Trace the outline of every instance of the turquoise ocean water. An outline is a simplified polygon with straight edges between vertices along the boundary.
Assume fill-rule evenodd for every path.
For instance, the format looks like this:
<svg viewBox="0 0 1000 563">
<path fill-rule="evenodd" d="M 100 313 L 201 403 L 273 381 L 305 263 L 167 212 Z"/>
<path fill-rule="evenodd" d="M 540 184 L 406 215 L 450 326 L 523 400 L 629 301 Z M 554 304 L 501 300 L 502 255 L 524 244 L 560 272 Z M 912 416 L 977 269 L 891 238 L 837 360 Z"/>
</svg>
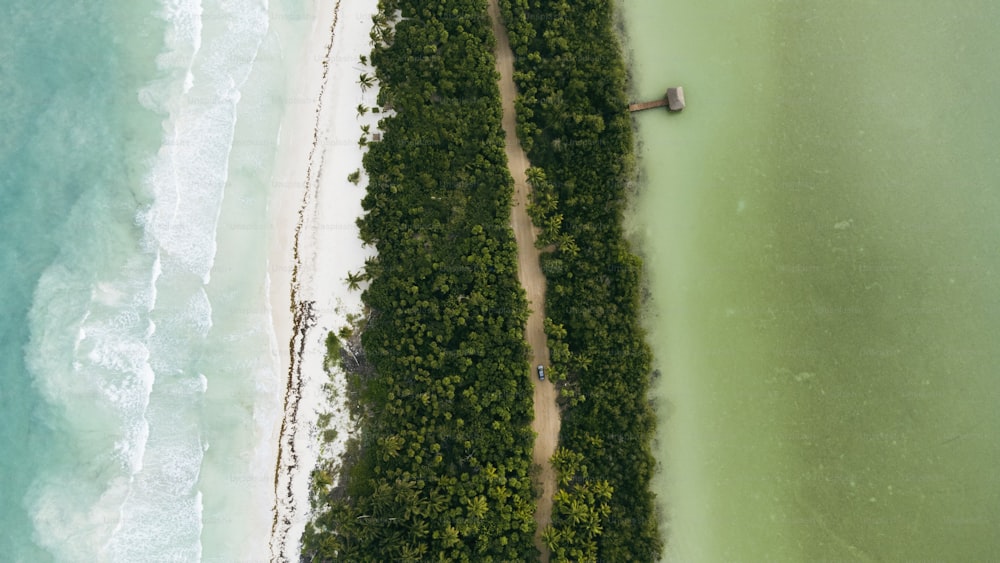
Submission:
<svg viewBox="0 0 1000 563">
<path fill-rule="evenodd" d="M 284 106 L 284 57 L 295 45 L 278 37 L 269 22 L 279 17 L 288 30 L 311 23 L 303 2 L 155 0 L 100 3 L 9 0 L 0 19 L 0 261 L 0 527 L 0 559 L 7 561 L 150 561 L 231 560 L 248 540 L 247 511 L 273 481 L 273 466 L 262 465 L 258 440 L 280 416 L 280 379 L 275 370 L 276 345 L 267 313 L 266 212 L 278 126 Z"/>
<path fill-rule="evenodd" d="M 670 561 L 987 561 L 1000 554 L 996 531 L 1000 525 L 1000 345 L 1000 106 L 995 102 L 1000 91 L 1000 4 L 982 1 L 868 0 L 724 0 L 700 3 L 641 0 L 623 6 L 637 98 L 656 98 L 668 85 L 683 84 L 689 105 L 681 115 L 637 114 L 643 182 L 632 224 L 642 242 L 653 297 L 647 321 L 662 377 L 654 390 L 661 426 L 655 453 L 662 469 L 657 478 Z"/>
</svg>

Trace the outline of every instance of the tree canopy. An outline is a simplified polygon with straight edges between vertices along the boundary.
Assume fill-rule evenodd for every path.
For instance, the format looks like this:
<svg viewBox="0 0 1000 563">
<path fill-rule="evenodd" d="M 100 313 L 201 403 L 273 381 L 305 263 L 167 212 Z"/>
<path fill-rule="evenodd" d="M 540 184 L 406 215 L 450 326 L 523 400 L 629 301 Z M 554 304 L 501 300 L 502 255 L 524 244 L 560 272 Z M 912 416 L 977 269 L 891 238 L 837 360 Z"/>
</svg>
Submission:
<svg viewBox="0 0 1000 563">
<path fill-rule="evenodd" d="M 506 166 L 492 37 L 484 1 L 472 0 L 428 2 L 384 0 L 374 21 L 372 63 L 376 70 L 358 83 L 379 86 L 379 101 L 394 108 L 379 123 L 383 140 L 369 143 L 363 162 L 369 181 L 363 204 L 365 215 L 358 223 L 363 242 L 374 245 L 379 255 L 366 264 L 364 276 L 352 275 L 350 282 L 370 281 L 361 295 L 369 313 L 360 341 L 369 368 L 353 379 L 361 430 L 355 463 L 334 487 L 327 479 L 318 495 L 317 516 L 307 529 L 303 543 L 304 556 L 317 561 L 505 561 L 534 559 L 534 497 L 529 472 L 534 436 L 531 430 L 532 396 L 524 331 L 527 315 L 526 297 L 517 279 L 516 245 L 509 224 L 514 185 Z M 398 8 L 403 18 L 390 25 Z"/>
<path fill-rule="evenodd" d="M 552 353 L 554 380 L 558 382 L 563 410 L 559 457 L 579 460 L 573 467 L 589 467 L 587 477 L 561 483 L 556 499 L 552 529 L 546 532 L 554 553 L 565 560 L 657 561 L 662 550 L 650 481 L 655 465 L 649 449 L 655 421 L 646 396 L 651 376 L 651 355 L 640 327 L 641 261 L 631 251 L 620 227 L 634 169 L 632 123 L 627 108 L 625 68 L 613 26 L 613 6 L 609 0 L 499 0 L 515 57 L 515 80 L 518 87 L 518 133 L 534 167 L 527 175 L 533 188 L 532 218 L 543 230 L 540 242 L 554 249 L 543 255 L 543 270 L 548 278 L 546 328 Z"/>
</svg>

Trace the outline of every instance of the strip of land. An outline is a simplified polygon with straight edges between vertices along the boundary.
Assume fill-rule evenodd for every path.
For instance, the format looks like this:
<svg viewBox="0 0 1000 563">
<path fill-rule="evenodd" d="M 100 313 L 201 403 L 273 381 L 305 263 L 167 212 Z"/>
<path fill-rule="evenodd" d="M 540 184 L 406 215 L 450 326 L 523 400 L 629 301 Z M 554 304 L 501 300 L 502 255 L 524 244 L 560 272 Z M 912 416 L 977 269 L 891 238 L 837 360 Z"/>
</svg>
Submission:
<svg viewBox="0 0 1000 563">
<path fill-rule="evenodd" d="M 516 116 L 514 103 L 517 92 L 513 80 L 513 55 L 496 0 L 490 0 L 488 8 L 496 41 L 496 58 L 503 112 L 502 125 L 505 132 L 505 149 L 509 168 L 515 184 L 514 204 L 512 208 L 511 221 L 518 248 L 518 269 L 519 279 L 527 294 L 530 311 L 526 329 L 526 337 L 531 350 L 531 366 L 549 364 L 549 348 L 544 330 L 546 281 L 540 265 L 540 251 L 535 245 L 537 233 L 527 212 L 530 192 L 526 177 L 526 171 L 530 164 L 516 135 Z M 533 462 L 541 467 L 540 477 L 542 489 L 541 497 L 537 501 L 535 517 L 537 525 L 535 542 L 542 555 L 542 561 L 548 561 L 549 553 L 541 539 L 542 530 L 551 523 L 553 495 L 556 487 L 556 475 L 550 460 L 557 446 L 560 424 L 559 411 L 556 401 L 558 393 L 552 382 L 537 380 L 532 366 L 531 373 L 534 384 L 534 418 L 533 427 L 536 437 L 533 453 Z"/>
</svg>

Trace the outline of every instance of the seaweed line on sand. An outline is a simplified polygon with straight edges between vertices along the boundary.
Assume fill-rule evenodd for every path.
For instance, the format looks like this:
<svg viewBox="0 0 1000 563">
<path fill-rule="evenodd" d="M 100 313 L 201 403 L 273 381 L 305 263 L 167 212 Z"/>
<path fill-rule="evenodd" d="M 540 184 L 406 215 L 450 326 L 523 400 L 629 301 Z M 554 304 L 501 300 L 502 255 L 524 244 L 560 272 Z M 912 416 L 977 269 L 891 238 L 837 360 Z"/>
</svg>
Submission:
<svg viewBox="0 0 1000 563">
<path fill-rule="evenodd" d="M 322 112 L 324 95 L 328 81 L 329 66 L 341 0 L 337 0 L 333 10 L 333 16 L 330 28 L 330 39 L 325 48 L 321 86 L 315 111 L 312 145 L 309 154 L 303 193 L 293 238 L 293 263 L 290 288 L 290 307 L 293 313 L 292 333 L 289 342 L 289 363 L 283 414 L 280 430 L 274 481 L 275 498 L 270 543 L 271 561 L 288 561 L 297 560 L 299 556 L 287 553 L 289 536 L 292 525 L 291 515 L 297 511 L 300 504 L 309 500 L 295 498 L 292 485 L 294 476 L 300 469 L 295 445 L 302 385 L 302 365 L 307 333 L 316 323 L 313 301 L 300 300 L 300 279 L 302 260 L 300 253 L 300 242 L 307 209 L 311 207 L 322 166 L 322 158 L 316 169 L 314 178 L 314 166 L 320 133 L 320 119 Z"/>
</svg>

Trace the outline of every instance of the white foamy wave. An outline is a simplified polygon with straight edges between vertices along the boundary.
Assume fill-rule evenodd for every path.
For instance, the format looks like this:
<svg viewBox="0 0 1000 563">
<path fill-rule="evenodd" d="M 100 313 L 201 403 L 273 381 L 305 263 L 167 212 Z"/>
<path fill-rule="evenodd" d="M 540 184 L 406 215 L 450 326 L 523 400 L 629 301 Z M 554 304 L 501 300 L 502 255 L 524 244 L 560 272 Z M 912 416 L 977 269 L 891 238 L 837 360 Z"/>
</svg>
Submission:
<svg viewBox="0 0 1000 563">
<path fill-rule="evenodd" d="M 104 547 L 110 559 L 124 561 L 165 560 L 187 561 L 200 559 L 203 500 L 197 486 L 205 449 L 201 417 L 208 381 L 195 367 L 212 325 L 212 306 L 205 291 L 216 254 L 216 230 L 226 183 L 240 95 L 266 29 L 266 11 L 256 2 L 204 1 L 204 5 L 174 1 L 162 13 L 178 18 L 166 40 L 173 54 L 158 61 L 165 77 L 144 90 L 145 100 L 166 114 L 163 124 L 163 142 L 144 181 L 153 198 L 151 206 L 136 218 L 146 231 L 145 245 L 156 253 L 155 309 L 150 313 L 156 329 L 149 336 L 150 363 L 158 378 L 146 414 L 150 429 L 141 471 L 135 474 L 121 508 L 121 522 Z M 181 35 L 170 36 L 183 26 L 183 14 L 197 12 L 200 41 L 187 51 L 176 46 Z M 190 63 L 175 55 L 179 52 L 191 52 Z"/>
<path fill-rule="evenodd" d="M 83 259 L 70 266 L 57 262 L 44 274 L 36 290 L 27 362 L 36 384 L 57 417 L 51 423 L 67 442 L 56 445 L 62 462 L 39 476 L 30 499 L 38 543 L 62 561 L 190 561 L 200 559 L 203 500 L 197 485 L 205 449 L 201 416 L 208 382 L 197 365 L 212 324 L 212 306 L 204 290 L 215 258 L 217 224 L 226 183 L 241 88 L 249 75 L 267 27 L 266 3 L 247 0 L 165 0 L 157 15 L 166 22 L 164 51 L 156 60 L 160 76 L 137 93 L 141 104 L 163 116 L 163 142 L 142 181 L 153 202 L 136 212 L 135 221 L 145 231 L 138 248 L 105 247 L 81 237 L 74 252 L 116 257 L 99 262 L 112 271 L 91 272 Z M 100 218 L 80 222 L 84 233 L 101 228 Z"/>
<path fill-rule="evenodd" d="M 207 335 L 212 325 L 212 306 L 203 288 L 199 285 L 193 288 L 183 287 L 169 287 L 160 289 L 169 297 L 180 302 L 180 306 L 171 306 L 169 310 L 155 312 L 158 329 L 150 340 L 153 344 L 157 369 L 174 369 L 178 359 L 189 353 L 188 347 L 196 341 Z"/>
<path fill-rule="evenodd" d="M 215 227 L 227 174 L 227 162 L 234 122 L 234 106 L 195 109 L 177 118 L 173 118 L 174 140 L 164 145 L 147 180 L 156 198 L 147 227 L 161 249 L 183 264 L 186 270 L 203 279 L 209 274 L 215 252 Z"/>
<path fill-rule="evenodd" d="M 146 218 L 146 225 L 161 248 L 183 263 L 186 268 L 207 283 L 216 250 L 215 235 L 224 190 L 228 177 L 228 163 L 235 127 L 240 88 L 246 81 L 267 27 L 266 5 L 243 0 L 207 6 L 212 16 L 201 28 L 202 46 L 183 73 L 167 73 L 174 83 L 159 81 L 150 85 L 146 94 L 152 96 L 152 89 L 161 92 L 159 108 L 167 112 L 169 117 L 164 121 L 164 143 L 146 180 L 156 199 Z M 183 10 L 165 10 L 165 13 L 190 13 Z M 198 5 L 199 22 L 204 15 Z"/>
<path fill-rule="evenodd" d="M 56 561 L 89 563 L 106 559 L 104 545 L 120 522 L 119 508 L 128 490 L 128 479 L 121 476 L 115 478 L 97 488 L 89 475 L 68 472 L 55 478 L 47 478 L 37 488 L 41 492 L 33 502 L 33 516 L 35 528 L 34 542 L 47 548 Z"/>
<path fill-rule="evenodd" d="M 40 280 L 32 313 L 32 340 L 27 358 L 37 386 L 49 403 L 60 408 L 70 429 L 95 427 L 108 431 L 105 440 L 118 445 L 113 448 L 124 454 L 120 460 L 129 473 L 138 469 L 146 430 L 143 415 L 154 378 L 146 345 L 151 304 L 138 297 L 144 290 L 151 274 L 147 259 L 137 254 L 126 264 L 119 279 L 95 282 L 90 288 L 84 287 L 79 274 L 59 265 L 52 266 Z M 99 433 L 80 438 L 100 452 Z M 71 315 L 79 319 L 75 322 L 66 318 Z"/>
<path fill-rule="evenodd" d="M 210 325 L 211 307 L 202 287 L 190 285 L 189 278 L 175 261 L 168 260 L 161 263 L 162 272 L 158 279 L 158 292 L 162 302 L 150 313 L 159 319 L 159 328 L 149 339 L 150 362 L 157 375 L 156 386 L 151 390 L 145 416 L 149 428 L 141 467 L 132 475 L 126 496 L 120 506 L 120 523 L 102 547 L 108 558 L 115 561 L 194 561 L 201 557 L 201 499 L 196 488 L 204 451 L 201 426 L 201 410 L 205 390 L 204 377 L 192 368 Z"/>
<path fill-rule="evenodd" d="M 195 57 L 201 47 L 202 23 L 202 6 L 200 0 L 164 0 L 157 15 L 167 23 L 165 38 L 166 50 L 157 57 L 157 66 L 165 74 L 139 91 L 138 98 L 141 104 L 148 109 L 161 113 L 169 111 L 172 101 L 191 88 L 193 81 L 191 69 Z"/>
<path fill-rule="evenodd" d="M 131 256 L 110 278 L 89 281 L 90 274 L 57 262 L 46 270 L 38 284 L 30 317 L 31 339 L 26 351 L 26 361 L 37 389 L 50 405 L 55 418 L 50 421 L 69 447 L 53 444 L 64 463 L 48 467 L 38 478 L 29 499 L 36 530 L 36 541 L 63 561 L 94 560 L 118 523 L 118 510 L 126 496 L 130 477 L 141 469 L 149 428 L 144 417 L 154 379 L 146 344 L 149 309 L 148 288 L 153 272 L 150 257 L 139 254 Z"/>
<path fill-rule="evenodd" d="M 202 498 L 196 488 L 203 452 L 197 429 L 197 409 L 190 405 L 190 397 L 165 397 L 154 394 L 154 401 L 150 409 L 151 433 L 143 470 L 134 476 L 127 496 L 121 506 L 121 524 L 116 528 L 104 547 L 108 559 L 116 561 L 197 561 L 201 558 Z"/>
<path fill-rule="evenodd" d="M 202 17 L 203 10 L 201 0 L 164 0 L 161 5 L 161 10 L 157 15 L 169 23 L 165 36 L 168 51 L 159 56 L 157 62 L 162 66 L 168 66 L 189 67 L 190 63 L 201 47 Z"/>
</svg>

